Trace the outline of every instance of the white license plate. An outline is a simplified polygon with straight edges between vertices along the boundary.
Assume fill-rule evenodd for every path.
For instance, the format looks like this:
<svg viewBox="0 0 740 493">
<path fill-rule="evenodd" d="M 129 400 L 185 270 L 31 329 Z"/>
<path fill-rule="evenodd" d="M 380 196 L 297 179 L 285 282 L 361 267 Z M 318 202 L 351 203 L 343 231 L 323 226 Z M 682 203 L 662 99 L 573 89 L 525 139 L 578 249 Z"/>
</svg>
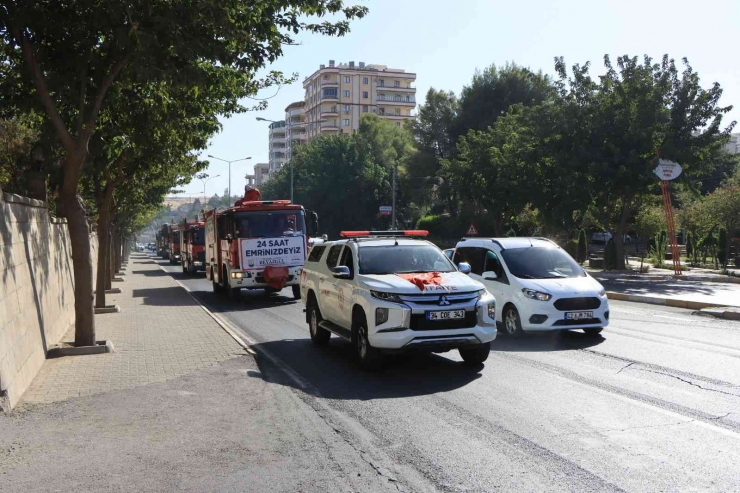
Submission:
<svg viewBox="0 0 740 493">
<path fill-rule="evenodd" d="M 465 310 L 452 310 L 450 311 L 437 311 L 427 312 L 427 320 L 436 321 L 446 320 L 461 319 L 465 319 Z"/>
<path fill-rule="evenodd" d="M 565 315 L 565 320 L 574 320 L 589 319 L 593 318 L 593 311 L 582 311 L 580 312 L 567 312 Z"/>
</svg>

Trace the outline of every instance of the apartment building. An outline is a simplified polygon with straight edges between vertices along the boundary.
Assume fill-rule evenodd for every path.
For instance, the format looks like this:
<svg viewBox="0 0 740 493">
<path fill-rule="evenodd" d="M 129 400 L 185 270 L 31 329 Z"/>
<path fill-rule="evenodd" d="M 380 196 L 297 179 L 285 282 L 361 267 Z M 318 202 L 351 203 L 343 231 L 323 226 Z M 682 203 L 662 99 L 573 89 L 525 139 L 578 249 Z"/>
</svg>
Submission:
<svg viewBox="0 0 740 493">
<path fill-rule="evenodd" d="M 250 174 L 244 175 L 248 185 L 252 185 L 259 186 L 267 182 L 271 176 L 270 163 L 259 163 L 254 165 L 254 174 Z"/>
<path fill-rule="evenodd" d="M 292 157 L 297 147 L 305 143 L 307 139 L 306 124 L 306 116 L 304 112 L 305 105 L 305 101 L 298 101 L 287 106 L 285 110 L 285 129 L 286 147 L 285 160 L 289 161 Z"/>
<path fill-rule="evenodd" d="M 336 63 L 330 59 L 328 66 L 322 64 L 319 69 L 304 80 L 306 129 L 307 141 L 321 134 L 332 134 L 349 133 L 358 128 L 361 116 L 367 113 L 373 113 L 402 125 L 403 121 L 414 116 L 413 111 L 416 105 L 416 88 L 412 86 L 417 76 L 400 69 L 393 69 L 383 65 L 367 65 L 363 62 Z"/>
<path fill-rule="evenodd" d="M 279 122 L 274 122 L 269 125 L 269 154 L 268 158 L 269 172 L 272 173 L 276 172 L 286 162 L 287 142 L 286 136 L 287 130 L 285 121 L 277 121 Z"/>
</svg>

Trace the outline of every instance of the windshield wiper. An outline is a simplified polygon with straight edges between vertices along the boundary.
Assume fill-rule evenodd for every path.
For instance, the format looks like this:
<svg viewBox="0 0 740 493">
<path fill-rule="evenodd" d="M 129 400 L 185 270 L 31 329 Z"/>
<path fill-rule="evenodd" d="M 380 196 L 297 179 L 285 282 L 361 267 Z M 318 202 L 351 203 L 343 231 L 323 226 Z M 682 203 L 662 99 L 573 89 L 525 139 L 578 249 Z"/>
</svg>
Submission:
<svg viewBox="0 0 740 493">
<path fill-rule="evenodd" d="M 515 274 L 515 278 L 516 277 L 524 279 L 535 279 L 533 276 L 525 274 Z"/>
</svg>

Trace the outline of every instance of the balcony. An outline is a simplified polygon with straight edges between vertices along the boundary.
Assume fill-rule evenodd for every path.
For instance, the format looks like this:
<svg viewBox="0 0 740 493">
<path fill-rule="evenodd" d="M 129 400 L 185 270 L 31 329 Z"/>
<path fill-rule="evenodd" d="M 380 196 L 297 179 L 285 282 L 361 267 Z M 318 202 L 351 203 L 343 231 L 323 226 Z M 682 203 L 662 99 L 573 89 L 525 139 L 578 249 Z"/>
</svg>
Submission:
<svg viewBox="0 0 740 493">
<path fill-rule="evenodd" d="M 339 85 L 339 81 L 338 80 L 328 79 L 322 79 L 321 81 L 321 85 L 324 86 L 328 86 L 330 87 Z"/>
<path fill-rule="evenodd" d="M 338 107 L 334 106 L 333 107 L 323 108 L 321 108 L 321 115 L 332 116 L 338 116 L 339 112 Z"/>
<path fill-rule="evenodd" d="M 321 131 L 339 131 L 339 123 L 337 122 L 321 122 Z"/>
<path fill-rule="evenodd" d="M 377 100 L 378 104 L 402 105 L 411 104 L 416 105 L 415 97 L 395 95 L 395 96 L 382 95 L 378 95 Z"/>
<path fill-rule="evenodd" d="M 328 100 L 331 101 L 338 101 L 339 97 L 338 92 L 336 93 L 322 93 L 321 96 L 321 100 L 324 101 Z"/>
<path fill-rule="evenodd" d="M 393 91 L 409 93 L 415 93 L 416 89 L 415 87 L 393 86 L 382 86 L 378 85 L 377 88 L 378 90 L 389 91 Z"/>
</svg>

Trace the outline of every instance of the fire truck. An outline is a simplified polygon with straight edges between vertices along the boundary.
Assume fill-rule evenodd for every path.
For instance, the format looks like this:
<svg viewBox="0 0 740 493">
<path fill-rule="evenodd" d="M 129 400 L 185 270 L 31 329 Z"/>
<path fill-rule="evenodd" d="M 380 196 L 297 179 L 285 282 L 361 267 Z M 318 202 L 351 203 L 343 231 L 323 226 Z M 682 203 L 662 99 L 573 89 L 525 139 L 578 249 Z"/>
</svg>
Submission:
<svg viewBox="0 0 740 493">
<path fill-rule="evenodd" d="M 291 286 L 295 300 L 300 298 L 300 277 L 309 246 L 309 236 L 315 234 L 318 229 L 318 218 L 315 213 L 306 211 L 301 205 L 292 204 L 287 200 L 261 201 L 260 191 L 247 185 L 243 199 L 237 200 L 233 207 L 223 210 L 210 210 L 205 213 L 206 278 L 212 281 L 214 293 L 226 293 L 229 299 L 235 299 L 241 289 L 264 289 L 268 294 L 280 291 L 286 286 Z"/>
<path fill-rule="evenodd" d="M 181 243 L 181 260 L 183 273 L 190 274 L 200 271 L 205 271 L 205 223 L 197 217 L 192 220 L 183 220 L 180 225 Z"/>
<path fill-rule="evenodd" d="M 169 259 L 169 224 L 163 224 L 157 234 L 157 255 L 165 259 Z"/>
<path fill-rule="evenodd" d="M 169 248 L 169 260 L 170 264 L 177 264 L 181 262 L 181 241 L 180 226 L 173 224 L 169 225 L 169 238 L 168 242 Z"/>
</svg>

